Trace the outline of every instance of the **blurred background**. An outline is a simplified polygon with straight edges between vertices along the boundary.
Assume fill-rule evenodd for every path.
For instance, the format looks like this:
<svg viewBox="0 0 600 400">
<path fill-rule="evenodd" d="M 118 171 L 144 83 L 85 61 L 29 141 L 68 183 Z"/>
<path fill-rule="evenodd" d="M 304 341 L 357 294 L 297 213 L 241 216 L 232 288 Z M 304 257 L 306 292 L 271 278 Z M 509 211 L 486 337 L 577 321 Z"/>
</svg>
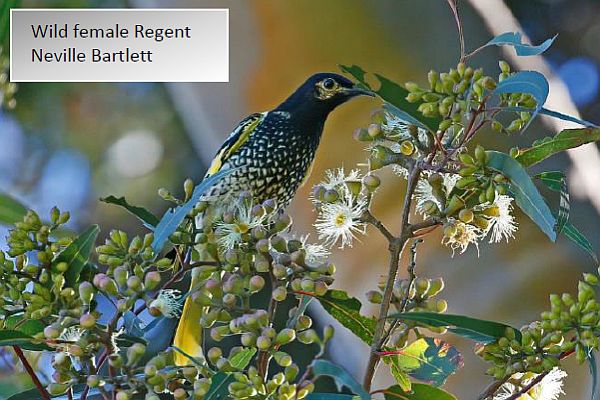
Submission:
<svg viewBox="0 0 600 400">
<path fill-rule="evenodd" d="M 161 186 L 179 194 L 186 176 L 199 181 L 217 148 L 241 118 L 252 112 L 273 108 L 310 74 L 320 71 L 338 71 L 338 64 L 356 64 L 402 83 L 409 80 L 425 83 L 428 69 L 442 71 L 456 65 L 460 50 L 453 17 L 445 1 L 389 0 L 235 0 L 209 1 L 151 0 L 66 1 L 0 0 L 21 7 L 230 7 L 230 83 L 19 83 L 14 110 L 0 109 L 0 192 L 6 192 L 44 215 L 53 206 L 72 211 L 72 228 L 77 230 L 98 222 L 106 235 L 111 228 L 143 233 L 139 222 L 118 208 L 100 203 L 97 198 L 113 194 L 160 214 L 169 206 L 155 194 Z M 536 318 L 548 305 L 549 292 L 574 291 L 581 272 L 595 268 L 587 255 L 562 237 L 553 245 L 526 217 L 519 216 L 520 228 L 514 241 L 493 245 L 482 244 L 479 254 L 473 249 L 452 258 L 450 250 L 440 244 L 441 235 L 434 232 L 422 246 L 417 265 L 418 274 L 430 277 L 444 276 L 450 312 L 501 321 L 518 326 Z M 569 89 L 557 100 L 576 105 L 583 118 L 600 125 L 599 71 L 600 55 L 600 2 L 593 0 L 465 0 L 459 3 L 468 49 L 473 49 L 511 27 L 491 33 L 493 18 L 510 17 L 536 44 L 558 33 L 557 39 L 542 61 Z M 379 104 L 373 99 L 359 99 L 339 109 L 329 119 L 311 178 L 291 205 L 291 212 L 299 232 L 311 232 L 315 215 L 307 198 L 311 186 L 321 180 L 325 169 L 343 166 L 350 169 L 366 157 L 361 144 L 351 139 L 354 128 L 368 125 L 370 114 Z M 588 237 L 595 249 L 600 249 L 599 154 L 594 144 L 585 152 L 555 157 L 543 164 L 544 170 L 570 170 L 571 221 Z M 364 301 L 364 293 L 375 286 L 387 268 L 385 245 L 375 232 L 349 250 L 333 252 L 338 269 L 336 285 Z M 473 355 L 472 343 L 448 337 L 464 353 L 466 366 L 449 379 L 447 389 L 462 399 L 474 398 L 490 381 L 484 374 L 486 365 Z M 330 356 L 357 376 L 361 376 L 368 348 L 339 328 Z M 387 181 L 375 202 L 375 212 L 391 227 L 398 227 L 402 181 L 386 171 L 379 174 Z M 507 149 L 555 133 L 557 127 L 538 121 L 521 137 L 508 137 L 490 133 L 480 136 L 485 146 Z M 7 353 L 0 353 L 0 397 L 29 385 Z M 583 399 L 590 392 L 588 367 L 568 361 L 566 390 L 569 399 Z M 497 59 L 503 56 L 499 48 L 487 49 L 472 60 L 471 65 L 482 65 L 492 76 L 498 72 Z M 392 381 L 384 372 L 379 374 L 377 388 Z M 0 226 L 0 247 L 5 248 L 6 228 Z M 376 311 L 366 306 L 364 312 Z"/>
</svg>

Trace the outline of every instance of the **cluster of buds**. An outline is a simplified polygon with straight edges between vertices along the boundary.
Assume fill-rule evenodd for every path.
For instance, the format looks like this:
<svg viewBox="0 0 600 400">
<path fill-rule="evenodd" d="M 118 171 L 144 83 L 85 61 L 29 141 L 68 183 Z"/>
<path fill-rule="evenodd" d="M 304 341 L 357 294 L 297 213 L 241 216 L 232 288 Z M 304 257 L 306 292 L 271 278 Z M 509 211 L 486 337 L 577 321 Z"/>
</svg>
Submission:
<svg viewBox="0 0 600 400">
<path fill-rule="evenodd" d="M 483 109 L 491 94 L 498 84 L 511 75 L 510 66 L 504 61 L 499 61 L 500 71 L 497 80 L 490 76 L 486 76 L 481 68 L 473 69 L 460 62 L 456 68 L 440 74 L 431 70 L 428 75 L 429 88 L 424 88 L 413 82 L 406 82 L 405 87 L 409 92 L 406 98 L 410 103 L 419 103 L 418 109 L 425 117 L 442 119 L 438 128 L 440 132 L 446 132 L 445 139 L 446 143 L 451 144 L 462 133 L 465 126 L 465 116 L 470 118 L 472 112 L 478 112 Z M 525 93 L 499 94 L 499 102 L 495 110 L 510 107 L 515 107 L 525 109 L 532 109 L 536 107 L 536 100 L 529 94 Z M 509 121 L 506 125 L 495 119 L 497 112 L 492 112 L 491 125 L 494 130 L 510 133 L 518 132 L 525 127 L 531 117 L 530 111 L 517 111 L 516 118 Z"/>
<path fill-rule="evenodd" d="M 430 279 L 422 277 L 417 277 L 412 282 L 407 279 L 398 280 L 393 287 L 391 303 L 397 311 L 404 312 L 425 312 L 442 313 L 446 312 L 448 306 L 446 300 L 438 298 L 438 296 L 444 288 L 444 282 L 442 278 L 438 278 Z M 389 347 L 396 349 L 404 348 L 408 344 L 409 334 L 412 329 L 422 327 L 436 333 L 444 333 L 447 329 L 425 325 L 412 321 L 405 321 L 396 327 L 390 336 Z M 381 283 L 378 289 L 367 292 L 366 297 L 372 303 L 379 304 L 382 300 L 383 283 Z"/>
<path fill-rule="evenodd" d="M 440 126 L 440 130 L 444 131 L 453 124 L 460 124 L 462 119 L 461 115 L 478 107 L 480 103 L 485 102 L 485 91 L 495 90 L 497 83 L 492 77 L 484 75 L 482 68 L 476 69 L 467 66 L 463 63 L 459 63 L 456 68 L 451 69 L 447 72 L 439 73 L 432 70 L 428 74 L 429 88 L 423 88 L 413 82 L 406 82 L 405 87 L 409 92 L 406 98 L 410 103 L 420 103 L 418 109 L 425 117 L 440 118 L 444 119 Z"/>
<path fill-rule="evenodd" d="M 597 335 L 600 324 L 599 312 L 600 308 L 594 287 L 599 285 L 598 274 L 585 273 L 583 280 L 579 282 L 577 297 L 565 292 L 561 296 L 554 294 L 550 295 L 550 310 L 541 313 L 541 321 L 534 322 L 522 328 L 518 337 L 513 329 L 507 329 L 506 334 L 495 342 L 480 347 L 477 352 L 483 359 L 494 364 L 487 370 L 488 374 L 500 379 L 517 373 L 530 372 L 537 374 L 550 371 L 560 365 L 561 359 L 573 353 L 579 363 L 586 362 L 589 352 L 596 350 L 600 347 L 600 340 Z"/>
<path fill-rule="evenodd" d="M 366 128 L 359 128 L 355 130 L 354 135 L 355 139 L 368 144 L 370 153 L 369 160 L 370 170 L 376 170 L 389 165 L 399 167 L 405 170 L 409 168 L 411 163 L 418 158 L 431 151 L 434 140 L 433 136 L 428 130 L 409 123 L 382 109 L 377 109 L 371 115 L 371 124 Z"/>
<path fill-rule="evenodd" d="M 67 236 L 56 240 L 52 237 L 53 232 L 69 221 L 69 212 L 61 213 L 57 208 L 53 208 L 50 213 L 50 223 L 43 223 L 38 215 L 32 211 L 27 212 L 21 221 L 17 222 L 7 238 L 9 249 L 7 253 L 0 251 L 0 316 L 23 313 L 23 319 L 46 320 L 52 315 L 60 313 L 67 315 L 75 313 L 82 306 L 75 289 L 65 285 L 65 274 L 69 267 L 66 262 L 55 262 L 57 255 L 67 246 L 71 243 L 72 239 Z M 29 286 L 33 290 L 26 290 Z"/>
<path fill-rule="evenodd" d="M 124 313 L 132 308 L 138 299 L 142 299 L 149 305 L 154 299 L 152 292 L 156 290 L 162 280 L 160 272 L 172 266 L 173 261 L 168 258 L 154 260 L 154 253 L 151 246 L 153 239 L 153 233 L 146 234 L 144 237 L 136 236 L 129 240 L 127 235 L 124 231 L 112 230 L 104 244 L 96 248 L 99 263 L 107 266 L 106 272 L 95 274 L 92 280 L 93 286 L 99 291 L 115 299 L 118 312 Z"/>
<path fill-rule="evenodd" d="M 303 382 L 299 384 L 294 383 L 298 376 L 299 369 L 296 364 L 291 364 L 275 374 L 265 382 L 255 367 L 250 367 L 246 373 L 237 372 L 233 374 L 234 381 L 228 385 L 228 390 L 231 397 L 236 399 L 253 398 L 270 398 L 280 400 L 303 399 L 307 397 L 314 389 L 314 384 L 309 381 Z"/>
</svg>

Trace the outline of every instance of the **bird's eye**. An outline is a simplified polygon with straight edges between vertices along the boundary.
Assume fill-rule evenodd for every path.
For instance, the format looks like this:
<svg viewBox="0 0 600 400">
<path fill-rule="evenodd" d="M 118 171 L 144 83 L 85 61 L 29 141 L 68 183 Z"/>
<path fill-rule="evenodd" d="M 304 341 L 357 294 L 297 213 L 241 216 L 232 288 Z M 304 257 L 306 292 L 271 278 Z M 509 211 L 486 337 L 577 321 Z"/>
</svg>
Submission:
<svg viewBox="0 0 600 400">
<path fill-rule="evenodd" d="M 336 82 L 331 78 L 326 78 L 328 79 L 323 80 L 322 84 L 323 88 L 327 89 L 328 90 L 332 90 L 336 86 Z"/>
</svg>

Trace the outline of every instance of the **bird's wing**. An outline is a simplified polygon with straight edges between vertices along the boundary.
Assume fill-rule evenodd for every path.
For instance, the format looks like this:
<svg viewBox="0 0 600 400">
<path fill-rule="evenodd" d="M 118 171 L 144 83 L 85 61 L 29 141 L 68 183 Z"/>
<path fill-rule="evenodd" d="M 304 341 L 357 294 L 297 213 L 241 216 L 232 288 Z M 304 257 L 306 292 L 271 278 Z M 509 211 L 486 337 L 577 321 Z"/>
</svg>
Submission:
<svg viewBox="0 0 600 400">
<path fill-rule="evenodd" d="M 185 353 L 193 357 L 199 358 L 203 358 L 202 347 L 202 328 L 199 324 L 200 317 L 206 312 L 206 308 L 193 302 L 191 298 L 187 298 L 184 305 L 182 314 L 173 339 L 173 345 Z M 256 113 L 249 116 L 242 120 L 229 136 L 217 153 L 212 162 L 206 174 L 206 178 L 218 172 L 230 157 L 237 152 L 242 145 L 246 143 L 259 124 L 263 121 L 267 114 L 268 113 Z M 184 354 L 176 353 L 175 358 L 176 365 L 187 365 L 190 361 Z M 194 277 L 192 278 L 191 288 L 196 283 Z"/>
<path fill-rule="evenodd" d="M 259 124 L 263 121 L 267 114 L 266 112 L 252 114 L 241 121 L 229 136 L 217 153 L 212 162 L 206 174 L 207 177 L 219 171 L 223 165 L 243 144 L 247 142 L 251 135 Z"/>
</svg>

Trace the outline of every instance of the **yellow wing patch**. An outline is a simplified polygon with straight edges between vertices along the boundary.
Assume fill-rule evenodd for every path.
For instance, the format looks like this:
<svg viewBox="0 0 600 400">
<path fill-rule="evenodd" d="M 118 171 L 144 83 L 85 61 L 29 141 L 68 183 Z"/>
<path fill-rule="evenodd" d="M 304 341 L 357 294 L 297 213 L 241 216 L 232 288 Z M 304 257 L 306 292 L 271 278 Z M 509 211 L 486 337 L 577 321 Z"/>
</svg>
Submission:
<svg viewBox="0 0 600 400">
<path fill-rule="evenodd" d="M 257 113 L 249 116 L 240 123 L 225 142 L 213 160 L 206 174 L 207 177 L 219 171 L 225 161 L 229 160 L 229 157 L 239 150 L 242 145 L 246 143 L 255 129 L 264 119 L 267 113 Z"/>
</svg>

